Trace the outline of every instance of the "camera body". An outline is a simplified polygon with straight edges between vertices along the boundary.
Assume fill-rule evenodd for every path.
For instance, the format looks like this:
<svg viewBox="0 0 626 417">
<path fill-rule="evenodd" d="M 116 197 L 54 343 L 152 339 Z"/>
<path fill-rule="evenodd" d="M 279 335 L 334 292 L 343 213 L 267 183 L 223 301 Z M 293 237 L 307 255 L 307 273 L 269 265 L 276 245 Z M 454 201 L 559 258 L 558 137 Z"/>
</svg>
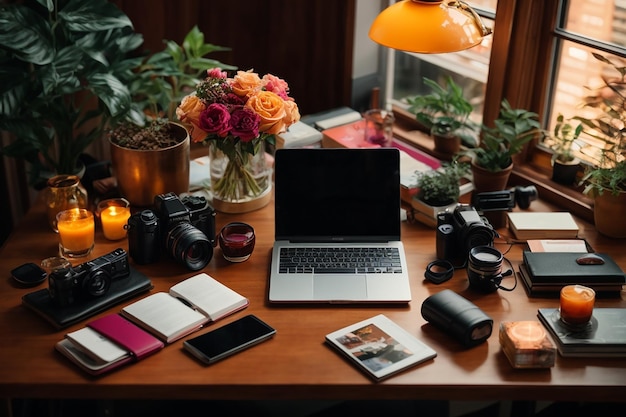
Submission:
<svg viewBox="0 0 626 417">
<path fill-rule="evenodd" d="M 105 295 L 108 291 L 113 280 L 125 278 L 130 275 L 130 270 L 127 253 L 124 249 L 118 248 L 110 253 L 76 266 L 53 271 L 48 275 L 49 293 L 54 303 L 58 306 L 65 307 L 80 301 Z"/>
<path fill-rule="evenodd" d="M 496 233 L 492 226 L 484 217 L 480 216 L 473 206 L 461 204 L 458 204 L 452 212 L 446 211 L 438 214 L 437 219 L 436 244 L 436 254 L 438 259 L 446 260 L 456 267 L 463 266 L 468 259 L 469 251 L 476 246 L 492 246 Z"/>
<path fill-rule="evenodd" d="M 144 210 L 131 216 L 127 224 L 130 255 L 137 264 L 147 264 L 156 262 L 163 251 L 185 265 L 191 270 L 200 270 L 211 260 L 215 243 L 215 211 L 203 196 L 187 196 L 180 199 L 174 192 L 155 196 L 154 210 Z"/>
</svg>

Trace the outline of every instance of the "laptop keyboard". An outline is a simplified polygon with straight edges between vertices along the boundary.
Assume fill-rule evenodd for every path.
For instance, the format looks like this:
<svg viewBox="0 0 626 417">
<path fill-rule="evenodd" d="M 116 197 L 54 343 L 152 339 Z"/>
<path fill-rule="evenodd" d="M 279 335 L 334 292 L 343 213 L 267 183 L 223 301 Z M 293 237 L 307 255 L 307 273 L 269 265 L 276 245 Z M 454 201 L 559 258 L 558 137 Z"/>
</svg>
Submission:
<svg viewBox="0 0 626 417">
<path fill-rule="evenodd" d="M 349 248 L 317 247 L 299 247 L 295 248 L 282 248 L 280 252 L 279 273 L 393 273 L 402 273 L 402 268 L 398 248 L 381 247 Z"/>
</svg>

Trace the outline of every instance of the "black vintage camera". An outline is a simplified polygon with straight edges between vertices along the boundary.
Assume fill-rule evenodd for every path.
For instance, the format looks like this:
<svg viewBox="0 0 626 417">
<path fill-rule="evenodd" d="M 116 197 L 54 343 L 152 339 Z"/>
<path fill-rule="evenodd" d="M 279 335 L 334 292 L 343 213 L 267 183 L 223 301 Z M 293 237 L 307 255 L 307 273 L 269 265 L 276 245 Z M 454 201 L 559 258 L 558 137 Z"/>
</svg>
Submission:
<svg viewBox="0 0 626 417">
<path fill-rule="evenodd" d="M 436 235 L 436 253 L 438 259 L 446 260 L 456 267 L 463 267 L 468 258 L 469 251 L 474 247 L 479 246 L 492 246 L 496 233 L 490 223 L 475 210 L 473 206 L 468 205 L 458 204 L 452 212 L 447 211 L 438 214 L 437 234 Z"/>
<path fill-rule="evenodd" d="M 493 211 L 510 211 L 514 208 L 516 204 L 523 209 L 529 208 L 531 201 L 537 200 L 537 190 L 535 186 L 532 185 L 528 186 L 519 186 L 506 190 L 478 193 L 472 196 L 472 204 L 476 209 L 482 212 Z"/>
<path fill-rule="evenodd" d="M 191 270 L 198 270 L 204 268 L 212 258 L 215 244 L 215 212 L 204 197 L 188 196 L 180 199 L 174 192 L 155 196 L 154 210 L 144 210 L 129 217 L 127 228 L 128 230 L 129 254 L 137 264 L 146 264 L 155 262 L 159 259 L 162 252 L 168 254 Z"/>
<path fill-rule="evenodd" d="M 128 277 L 130 272 L 127 252 L 123 249 L 119 248 L 110 253 L 77 266 L 56 270 L 50 273 L 48 277 L 50 296 L 55 304 L 62 307 L 70 305 L 82 300 L 103 296 L 108 292 L 112 281 Z"/>
</svg>

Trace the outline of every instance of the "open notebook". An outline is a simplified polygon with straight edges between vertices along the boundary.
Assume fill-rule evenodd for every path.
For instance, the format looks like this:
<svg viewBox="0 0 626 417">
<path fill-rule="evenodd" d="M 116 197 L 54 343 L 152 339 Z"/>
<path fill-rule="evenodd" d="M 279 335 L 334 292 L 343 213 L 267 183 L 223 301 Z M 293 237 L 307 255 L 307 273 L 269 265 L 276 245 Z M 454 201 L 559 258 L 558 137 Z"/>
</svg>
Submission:
<svg viewBox="0 0 626 417">
<path fill-rule="evenodd" d="M 269 281 L 269 302 L 392 303 L 408 303 L 411 297 L 405 254 L 400 237 L 400 156 L 397 148 L 312 149 L 277 149 L 275 157 L 275 236 Z"/>
</svg>

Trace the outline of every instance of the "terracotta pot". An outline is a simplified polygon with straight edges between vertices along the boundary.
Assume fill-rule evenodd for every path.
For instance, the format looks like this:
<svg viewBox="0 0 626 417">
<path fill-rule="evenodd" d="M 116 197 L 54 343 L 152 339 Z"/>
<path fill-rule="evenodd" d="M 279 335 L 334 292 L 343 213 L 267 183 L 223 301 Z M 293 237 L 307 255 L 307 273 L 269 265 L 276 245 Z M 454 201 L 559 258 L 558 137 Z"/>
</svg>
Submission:
<svg viewBox="0 0 626 417">
<path fill-rule="evenodd" d="M 434 147 L 435 151 L 439 152 L 444 154 L 453 155 L 459 152 L 461 148 L 461 138 L 458 136 L 453 136 L 433 134 L 432 136 L 434 140 Z"/>
<path fill-rule="evenodd" d="M 612 195 L 610 191 L 605 190 L 601 195 L 596 195 L 594 199 L 594 220 L 595 226 L 598 232 L 608 237 L 617 238 L 626 238 L 626 218 L 623 213 L 626 213 L 626 192 L 622 192 L 617 196 Z"/>
<path fill-rule="evenodd" d="M 506 168 L 502 170 L 494 172 L 485 169 L 472 162 L 471 169 L 473 177 L 474 193 L 479 193 L 493 191 L 501 191 L 505 189 L 507 185 L 509 177 L 512 171 L 513 165 L 512 163 Z"/>
<path fill-rule="evenodd" d="M 122 147 L 111 142 L 111 158 L 114 175 L 116 177 L 119 193 L 134 206 L 144 207 L 153 205 L 155 195 L 171 192 L 178 194 L 189 191 L 190 145 L 190 140 L 188 132 L 182 125 L 172 123 L 175 127 L 176 137 L 179 141 L 176 145 L 166 148 L 155 150 L 137 150 Z"/>
</svg>

